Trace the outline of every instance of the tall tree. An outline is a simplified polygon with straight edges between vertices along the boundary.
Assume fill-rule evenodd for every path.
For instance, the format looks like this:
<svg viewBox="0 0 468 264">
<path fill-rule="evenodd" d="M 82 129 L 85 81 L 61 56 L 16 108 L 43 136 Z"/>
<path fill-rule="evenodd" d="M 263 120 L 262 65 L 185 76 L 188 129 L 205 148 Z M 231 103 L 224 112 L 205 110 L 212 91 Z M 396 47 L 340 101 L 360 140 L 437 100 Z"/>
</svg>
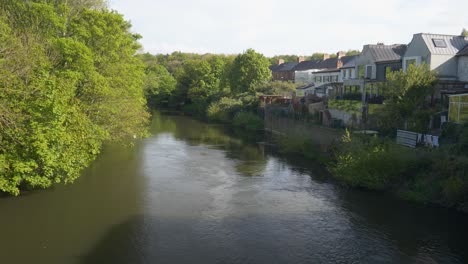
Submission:
<svg viewBox="0 0 468 264">
<path fill-rule="evenodd" d="M 247 51 L 240 55 L 236 57 L 234 61 L 231 69 L 230 78 L 230 82 L 232 91 L 236 93 L 240 93 L 248 91 L 252 89 L 254 85 L 260 83 L 269 81 L 271 78 L 271 72 L 269 68 L 270 64 L 269 60 L 264 56 L 256 52 L 252 49 L 248 49 Z"/>
</svg>

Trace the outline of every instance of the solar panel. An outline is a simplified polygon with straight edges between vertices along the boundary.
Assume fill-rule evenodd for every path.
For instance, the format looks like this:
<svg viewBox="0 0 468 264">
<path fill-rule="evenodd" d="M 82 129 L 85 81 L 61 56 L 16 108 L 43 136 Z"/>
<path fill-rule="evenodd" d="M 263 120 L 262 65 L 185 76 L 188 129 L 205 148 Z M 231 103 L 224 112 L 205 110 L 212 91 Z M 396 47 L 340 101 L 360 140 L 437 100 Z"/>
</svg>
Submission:
<svg viewBox="0 0 468 264">
<path fill-rule="evenodd" d="M 432 39 L 435 47 L 440 48 L 446 48 L 447 46 L 447 45 L 444 39 Z"/>
</svg>

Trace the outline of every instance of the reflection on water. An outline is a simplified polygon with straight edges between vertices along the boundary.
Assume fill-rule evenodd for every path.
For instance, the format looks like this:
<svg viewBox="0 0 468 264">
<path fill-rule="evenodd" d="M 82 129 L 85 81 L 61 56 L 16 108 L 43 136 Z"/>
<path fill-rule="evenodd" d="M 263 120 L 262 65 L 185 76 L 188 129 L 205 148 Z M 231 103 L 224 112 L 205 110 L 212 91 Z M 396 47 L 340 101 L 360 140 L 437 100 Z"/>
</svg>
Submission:
<svg viewBox="0 0 468 264">
<path fill-rule="evenodd" d="M 446 210 L 408 204 L 377 194 L 342 188 L 328 182 L 325 172 L 296 157 L 279 156 L 250 141 L 235 137 L 222 126 L 205 124 L 186 117 L 155 114 L 152 126 L 153 136 L 140 142 L 132 149 L 109 145 L 94 164 L 75 185 L 58 186 L 52 190 L 34 193 L 18 198 L 0 199 L 1 218 L 0 259 L 6 263 L 464 263 L 468 261 L 467 229 L 468 217 Z"/>
</svg>

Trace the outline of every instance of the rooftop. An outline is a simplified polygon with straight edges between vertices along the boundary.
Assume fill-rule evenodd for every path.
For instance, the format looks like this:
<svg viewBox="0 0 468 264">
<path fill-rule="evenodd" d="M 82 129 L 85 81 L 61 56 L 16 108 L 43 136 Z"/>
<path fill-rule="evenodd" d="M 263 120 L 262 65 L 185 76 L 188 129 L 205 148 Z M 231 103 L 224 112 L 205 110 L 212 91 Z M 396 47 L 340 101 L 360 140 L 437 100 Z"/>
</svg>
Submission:
<svg viewBox="0 0 468 264">
<path fill-rule="evenodd" d="M 453 55 L 458 54 L 462 50 L 468 45 L 468 38 L 463 36 L 457 35 L 431 34 L 433 33 L 419 33 L 414 36 L 421 36 L 429 50 L 431 54 L 446 55 Z"/>
<path fill-rule="evenodd" d="M 385 45 L 383 44 L 378 44 L 374 45 L 365 45 L 365 49 L 367 47 L 371 53 L 376 62 L 393 61 L 401 60 L 401 58 L 404 54 L 406 52 L 407 46 L 408 45 L 402 44 Z"/>
</svg>

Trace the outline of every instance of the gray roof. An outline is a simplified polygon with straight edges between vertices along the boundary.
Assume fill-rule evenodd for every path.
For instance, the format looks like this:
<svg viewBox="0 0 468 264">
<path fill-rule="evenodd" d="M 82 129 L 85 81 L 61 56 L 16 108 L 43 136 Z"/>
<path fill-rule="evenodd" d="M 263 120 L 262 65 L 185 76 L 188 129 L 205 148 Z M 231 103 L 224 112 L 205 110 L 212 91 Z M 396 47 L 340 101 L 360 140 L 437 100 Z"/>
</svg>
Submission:
<svg viewBox="0 0 468 264">
<path fill-rule="evenodd" d="M 346 56 L 349 58 L 345 61 L 346 60 L 342 60 L 343 62 L 343 66 L 340 68 L 354 68 L 356 65 L 356 60 L 359 56 L 360 55 L 357 55 L 353 56 Z"/>
<path fill-rule="evenodd" d="M 468 43 L 464 48 L 457 53 L 458 56 L 468 56 Z"/>
<path fill-rule="evenodd" d="M 381 44 L 376 44 L 378 45 L 368 45 L 364 46 L 367 47 L 371 53 L 375 61 L 375 62 L 396 61 L 401 60 L 402 57 L 406 51 L 407 47 L 407 45 L 401 44 L 385 45 Z"/>
<path fill-rule="evenodd" d="M 415 35 L 421 35 L 421 36 L 429 50 L 431 54 L 444 55 L 456 55 L 461 50 L 468 44 L 468 38 L 458 35 L 448 35 L 436 34 L 424 33 L 420 33 Z M 445 48 L 441 48 L 435 47 L 434 42 L 433 44 L 433 39 L 443 39 L 448 46 Z"/>
<path fill-rule="evenodd" d="M 308 61 L 304 61 L 298 64 L 294 69 L 296 71 L 300 71 L 314 69 L 318 69 L 317 67 L 321 60 L 312 60 Z"/>
<path fill-rule="evenodd" d="M 270 66 L 270 70 L 274 72 L 279 72 L 292 71 L 297 64 L 298 66 L 298 63 L 296 62 L 288 62 L 278 65 L 274 65 Z"/>
<path fill-rule="evenodd" d="M 296 71 L 300 71 L 316 69 L 317 70 L 333 69 L 337 69 L 338 58 L 334 57 L 336 58 L 331 58 L 323 60 L 319 60 L 305 61 L 298 64 L 294 69 Z M 339 59 L 343 62 L 343 65 L 350 62 L 350 61 L 355 59 L 358 56 L 344 56 Z"/>
</svg>

